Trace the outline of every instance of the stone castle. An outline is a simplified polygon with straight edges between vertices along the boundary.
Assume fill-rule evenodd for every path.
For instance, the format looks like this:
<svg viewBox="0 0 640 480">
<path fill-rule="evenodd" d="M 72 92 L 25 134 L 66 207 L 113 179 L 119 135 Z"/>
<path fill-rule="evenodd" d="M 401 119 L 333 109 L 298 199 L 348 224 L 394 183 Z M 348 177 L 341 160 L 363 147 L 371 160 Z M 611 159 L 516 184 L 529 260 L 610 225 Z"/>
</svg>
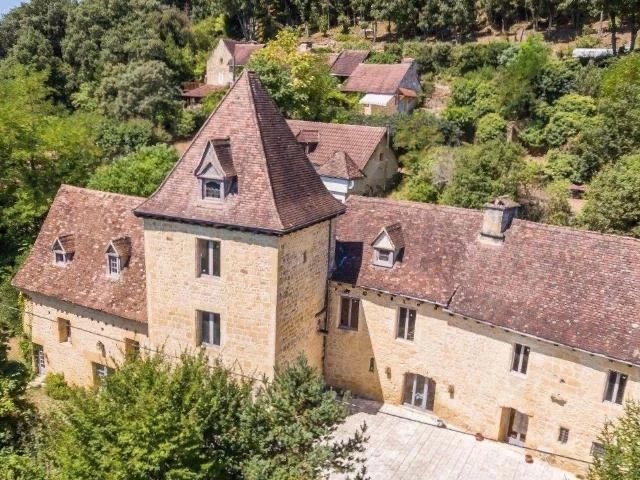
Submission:
<svg viewBox="0 0 640 480">
<path fill-rule="evenodd" d="M 25 297 L 24 326 L 34 342 L 34 363 L 39 372 L 61 372 L 69 382 L 88 386 L 106 375 L 130 352 L 163 348 L 168 355 L 201 348 L 238 372 L 258 378 L 302 354 L 323 373 L 328 385 L 369 398 L 427 412 L 475 434 L 552 454 L 548 457 L 580 471 L 601 451 L 597 438 L 605 420 L 620 416 L 624 399 L 640 394 L 640 242 L 633 239 L 538 224 L 516 218 L 518 205 L 505 198 L 497 199 L 481 211 L 355 196 L 342 203 L 329 194 L 276 106 L 252 72 L 242 74 L 157 191 L 148 199 L 61 186 L 29 257 L 13 281 Z"/>
</svg>

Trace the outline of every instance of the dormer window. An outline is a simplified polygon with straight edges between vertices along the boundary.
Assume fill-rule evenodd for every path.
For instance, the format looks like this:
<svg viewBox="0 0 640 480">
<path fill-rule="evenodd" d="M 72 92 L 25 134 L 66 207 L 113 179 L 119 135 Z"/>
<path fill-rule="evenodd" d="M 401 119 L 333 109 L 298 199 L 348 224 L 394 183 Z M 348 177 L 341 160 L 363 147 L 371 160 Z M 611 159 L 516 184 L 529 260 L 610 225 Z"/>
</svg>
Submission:
<svg viewBox="0 0 640 480">
<path fill-rule="evenodd" d="M 194 173 L 201 183 L 201 194 L 203 200 L 223 200 L 230 194 L 236 193 L 237 187 L 237 176 L 233 162 L 230 142 L 228 138 L 225 139 L 213 139 L 208 142 L 205 148 L 200 162 Z"/>
<path fill-rule="evenodd" d="M 392 268 L 401 255 L 404 248 L 404 238 L 400 224 L 396 223 L 383 228 L 378 235 L 372 244 L 374 252 L 373 255 L 373 264 L 381 267 Z"/>
<path fill-rule="evenodd" d="M 54 264 L 58 266 L 65 266 L 72 260 L 74 252 L 74 238 L 72 234 L 68 234 L 57 237 L 54 242 L 52 248 Z"/>
<path fill-rule="evenodd" d="M 106 252 L 107 273 L 110 278 L 118 279 L 121 275 L 123 268 L 127 266 L 131 253 L 131 242 L 129 237 L 120 237 L 111 241 L 108 246 Z"/>
</svg>

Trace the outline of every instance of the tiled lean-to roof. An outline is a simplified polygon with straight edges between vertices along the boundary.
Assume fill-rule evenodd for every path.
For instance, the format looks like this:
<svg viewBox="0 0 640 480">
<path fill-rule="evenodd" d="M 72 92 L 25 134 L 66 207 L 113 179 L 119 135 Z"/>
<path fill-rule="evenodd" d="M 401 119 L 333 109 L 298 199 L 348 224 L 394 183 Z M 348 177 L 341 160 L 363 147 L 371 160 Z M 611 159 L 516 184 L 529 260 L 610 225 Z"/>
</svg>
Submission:
<svg viewBox="0 0 640 480">
<path fill-rule="evenodd" d="M 331 67 L 331 73 L 340 77 L 346 77 L 350 76 L 359 64 L 365 61 L 369 54 L 369 50 L 343 50 L 338 54 L 329 58 L 329 63 Z"/>
<path fill-rule="evenodd" d="M 133 209 L 143 202 L 143 198 L 96 191 L 63 185 L 59 190 L 28 258 L 13 280 L 13 285 L 26 293 L 37 293 L 99 311 L 140 322 L 146 322 L 145 264 L 142 220 L 133 216 Z M 107 274 L 106 252 L 111 242 L 128 260 L 119 279 L 110 278 Z M 73 239 L 73 257 L 65 266 L 55 265 L 52 248 L 56 239 L 64 235 L 67 239 L 72 233 Z"/>
<path fill-rule="evenodd" d="M 244 43 L 229 39 L 223 39 L 224 44 L 232 55 L 236 66 L 243 66 L 247 64 L 252 54 L 259 49 L 263 48 L 265 44 L 251 43 Z"/>
<path fill-rule="evenodd" d="M 245 71 L 205 123 L 181 158 L 156 192 L 135 210 L 136 215 L 176 220 L 215 226 L 246 229 L 267 233 L 282 234 L 337 216 L 344 211 L 344 206 L 328 192 L 276 106 L 254 73 Z M 216 139 L 225 139 L 230 147 L 230 153 L 237 176 L 237 191 L 225 196 L 221 202 L 203 198 L 200 181 L 195 173 L 208 143 Z"/>
<path fill-rule="evenodd" d="M 337 161 L 334 157 L 336 152 L 345 152 L 358 170 L 363 171 L 379 144 L 385 139 L 386 129 L 382 127 L 377 127 L 358 125 L 338 124 L 298 120 L 287 120 L 288 125 L 300 143 L 315 143 L 314 148 L 307 154 L 312 163 L 320 168 L 331 161 Z"/>
<path fill-rule="evenodd" d="M 347 202 L 347 213 L 337 220 L 337 265 L 334 280 L 439 304 L 460 315 L 572 347 L 640 366 L 640 240 L 542 224 L 516 219 L 505 233 L 504 243 L 496 245 L 480 241 L 479 236 L 483 220 L 481 211 L 410 202 L 350 196 Z M 401 224 L 404 246 L 400 260 L 391 269 L 373 265 L 373 242 L 384 225 Z"/>
</svg>

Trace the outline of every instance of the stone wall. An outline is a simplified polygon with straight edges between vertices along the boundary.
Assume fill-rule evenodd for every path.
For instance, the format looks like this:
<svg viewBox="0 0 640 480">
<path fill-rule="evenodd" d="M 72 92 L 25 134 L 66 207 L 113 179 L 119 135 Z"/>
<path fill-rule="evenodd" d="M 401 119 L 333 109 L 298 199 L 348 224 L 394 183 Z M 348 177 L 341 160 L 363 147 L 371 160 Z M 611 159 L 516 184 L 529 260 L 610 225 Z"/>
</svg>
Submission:
<svg viewBox="0 0 640 480">
<path fill-rule="evenodd" d="M 279 250 L 280 254 L 278 280 L 279 287 L 278 292 L 276 350 L 276 362 L 281 364 L 293 361 L 300 353 L 304 353 L 310 364 L 318 369 L 322 369 L 323 337 L 318 330 L 319 323 L 324 324 L 327 281 L 331 240 L 330 235 L 330 222 L 327 221 L 292 233 L 281 238 Z"/>
<path fill-rule="evenodd" d="M 416 373 L 433 379 L 436 383 L 434 414 L 455 426 L 474 432 L 481 432 L 488 438 L 503 440 L 504 432 L 503 410 L 513 408 L 530 416 L 526 442 L 527 447 L 591 461 L 590 450 L 606 419 L 614 419 L 623 412 L 622 405 L 602 402 L 609 369 L 630 375 L 624 395 L 637 398 L 640 393 L 640 374 L 638 368 L 528 337 L 446 313 L 427 304 L 362 289 L 330 283 L 330 321 L 325 366 L 328 383 L 367 397 L 396 404 L 402 404 L 404 373 Z M 340 296 L 345 293 L 361 297 L 361 305 L 358 332 L 338 329 Z M 414 341 L 396 339 L 398 308 L 404 304 L 418 311 Z M 526 376 L 511 371 L 514 343 L 520 343 L 531 347 Z M 556 456 L 547 458 L 575 470 L 584 470 L 585 464 L 563 460 Z M 558 441 L 559 427 L 569 428 L 568 442 L 564 444 Z M 375 359 L 374 372 L 369 371 L 371 357 Z"/>
<path fill-rule="evenodd" d="M 391 187 L 393 179 L 398 171 L 398 161 L 392 149 L 388 147 L 385 139 L 377 147 L 367 164 L 364 170 L 365 178 L 355 180 L 353 188 L 349 192 L 349 194 L 376 196 L 382 195 L 387 190 Z M 379 157 L 382 152 L 384 160 L 380 161 Z"/>
<path fill-rule="evenodd" d="M 206 83 L 210 85 L 226 86 L 232 84 L 234 80 L 233 65 L 233 59 L 231 54 L 222 41 L 221 40 L 207 59 L 206 76 Z"/>
<path fill-rule="evenodd" d="M 31 336 L 32 342 L 42 346 L 45 354 L 46 373 L 63 373 L 68 382 L 79 385 L 91 385 L 94 381 L 93 363 L 111 366 L 124 359 L 125 347 L 125 339 L 137 340 L 143 349 L 148 346 L 147 325 L 113 316 L 48 297 L 33 294 L 25 301 L 25 313 L 23 319 L 25 332 Z M 71 340 L 66 342 L 60 342 L 58 326 L 58 319 L 70 320 L 71 326 Z M 104 346 L 104 354 L 99 346 L 98 341 Z"/>
<path fill-rule="evenodd" d="M 219 358 L 236 372 L 252 376 L 271 375 L 274 367 L 275 349 L 275 328 L 278 273 L 279 237 L 273 236 L 149 219 L 145 219 L 145 255 L 150 342 L 174 354 L 199 348 L 198 310 L 221 314 L 221 345 L 205 347 L 211 359 Z M 197 238 L 219 240 L 221 245 L 221 266 L 220 277 L 198 277 L 197 272 Z"/>
</svg>

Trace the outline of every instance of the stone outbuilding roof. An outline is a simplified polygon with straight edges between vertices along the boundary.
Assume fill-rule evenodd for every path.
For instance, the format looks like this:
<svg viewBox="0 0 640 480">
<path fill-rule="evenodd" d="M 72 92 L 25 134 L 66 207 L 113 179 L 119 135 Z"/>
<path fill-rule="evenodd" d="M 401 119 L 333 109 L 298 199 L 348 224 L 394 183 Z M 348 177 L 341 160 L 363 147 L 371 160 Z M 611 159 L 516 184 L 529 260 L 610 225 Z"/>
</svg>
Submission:
<svg viewBox="0 0 640 480">
<path fill-rule="evenodd" d="M 329 57 L 329 63 L 331 67 L 331 74 L 341 77 L 349 77 L 361 62 L 362 64 L 369 55 L 369 50 L 344 50 L 336 55 Z"/>
<path fill-rule="evenodd" d="M 344 92 L 354 92 L 395 95 L 399 90 L 405 77 L 409 72 L 412 67 L 412 63 L 388 64 L 369 64 L 361 63 L 355 69 L 349 77 L 342 89 Z"/>
<path fill-rule="evenodd" d="M 319 169 L 318 173 L 322 174 L 320 170 L 325 164 L 336 161 L 335 152 L 344 152 L 356 167 L 348 167 L 352 175 L 357 175 L 356 171 L 362 172 L 378 146 L 386 137 L 386 128 L 357 125 L 338 124 L 297 120 L 287 120 L 288 125 L 300 143 L 309 143 L 302 140 L 313 138 L 313 148 L 307 154 L 312 163 Z M 335 178 L 355 178 L 347 175 Z M 336 174 L 336 168 L 330 169 Z M 310 136 L 309 132 L 315 132 Z"/>
<path fill-rule="evenodd" d="M 365 177 L 364 173 L 359 169 L 347 153 L 343 151 L 335 151 L 328 161 L 318 168 L 317 173 L 324 177 L 330 177 L 351 180 Z"/>
<path fill-rule="evenodd" d="M 548 225 L 515 219 L 505 233 L 504 241 L 497 245 L 479 241 L 479 235 L 483 222 L 483 212 L 479 211 L 419 203 L 350 196 L 346 202 L 347 212 L 337 222 L 336 270 L 333 280 L 438 304 L 457 314 L 560 344 L 640 366 L 640 323 L 637 313 L 640 309 L 640 240 Z M 402 258 L 391 268 L 373 265 L 373 241 L 384 226 L 401 222 L 404 247 Z"/>
<path fill-rule="evenodd" d="M 133 209 L 143 202 L 143 198 L 103 192 L 61 185 L 28 258 L 12 282 L 15 287 L 26 293 L 36 293 L 134 321 L 146 323 L 147 319 L 145 279 L 145 264 L 142 220 L 133 216 Z M 57 238 L 68 238 L 71 234 L 65 232 L 73 232 L 73 257 L 66 265 L 55 265 L 52 246 Z M 110 244 L 128 259 L 119 279 L 114 280 L 107 275 L 106 252 Z"/>
<path fill-rule="evenodd" d="M 155 193 L 135 210 L 136 215 L 274 234 L 281 234 L 308 226 L 344 213 L 344 206 L 329 193 L 278 109 L 254 73 L 245 70 L 205 123 L 181 158 Z M 237 177 L 237 190 L 220 201 L 202 198 L 202 187 L 199 179 L 195 174 L 210 139 L 228 139 L 230 154 Z"/>
<path fill-rule="evenodd" d="M 223 39 L 222 41 L 231 54 L 234 60 L 236 66 L 243 66 L 247 64 L 252 54 L 259 49 L 264 47 L 264 44 L 239 42 L 231 39 Z"/>
<path fill-rule="evenodd" d="M 224 87 L 216 85 L 203 84 L 192 89 L 182 92 L 182 98 L 202 99 L 218 91 L 224 90 Z"/>
</svg>

